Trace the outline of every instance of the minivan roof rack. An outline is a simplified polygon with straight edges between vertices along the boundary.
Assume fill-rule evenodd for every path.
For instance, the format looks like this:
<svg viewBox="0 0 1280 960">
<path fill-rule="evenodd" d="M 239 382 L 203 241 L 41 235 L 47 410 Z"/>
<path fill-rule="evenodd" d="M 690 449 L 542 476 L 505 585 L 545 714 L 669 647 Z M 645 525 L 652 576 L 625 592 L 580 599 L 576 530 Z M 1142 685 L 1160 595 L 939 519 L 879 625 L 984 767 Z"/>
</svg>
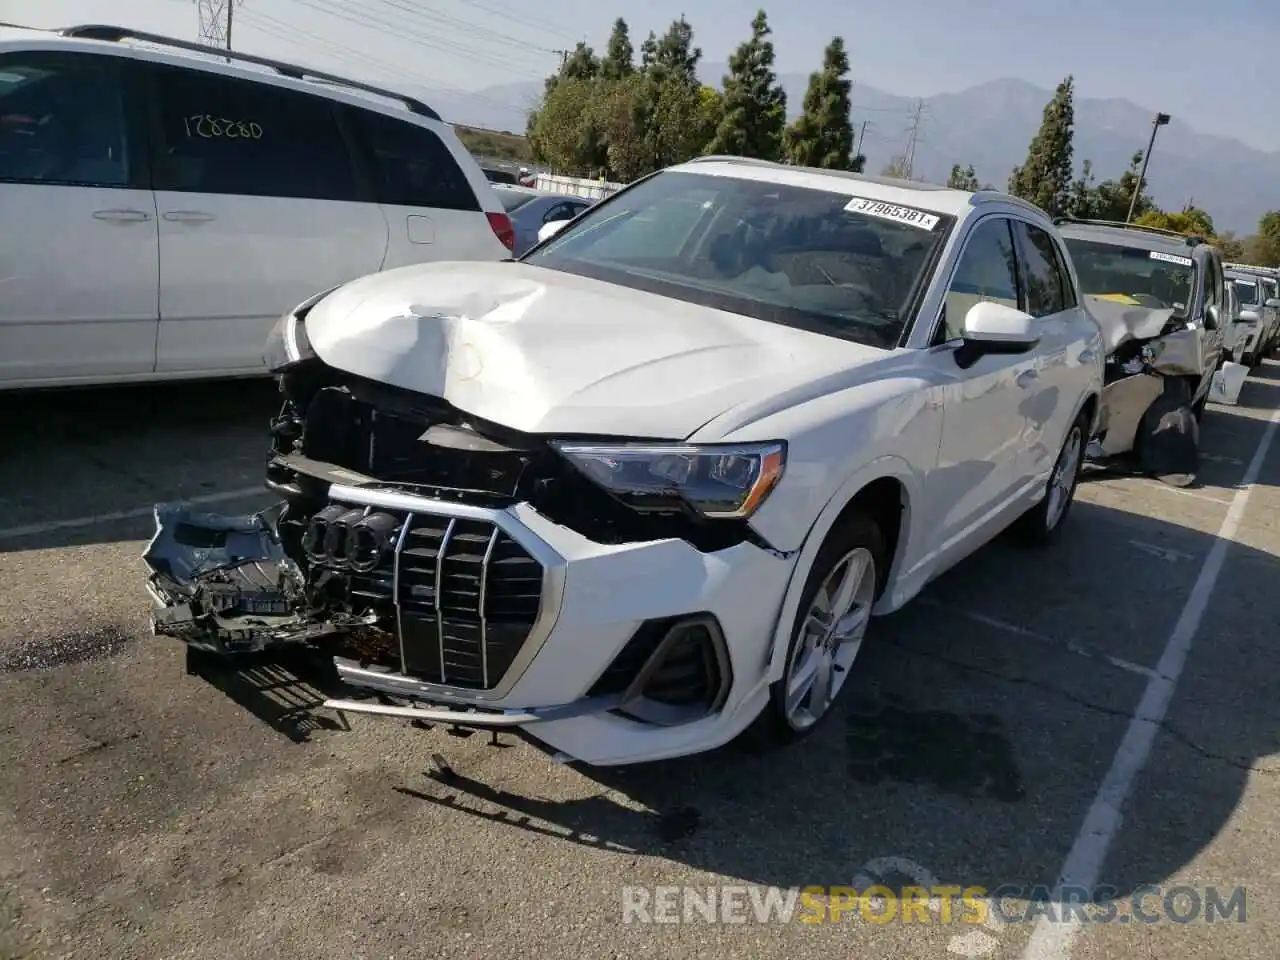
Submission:
<svg viewBox="0 0 1280 960">
<path fill-rule="evenodd" d="M 312 79 L 361 91 L 401 102 L 410 112 L 433 120 L 442 121 L 441 116 L 432 108 L 420 100 L 397 92 L 278 60 L 182 40 L 166 36 L 114 25 L 87 24 L 65 28 L 58 32 L 64 37 L 114 42 L 133 40 L 156 44 L 192 52 L 253 64 L 271 69 L 284 76 L 294 79 Z"/>
<path fill-rule="evenodd" d="M 1078 218 L 1065 216 L 1054 217 L 1054 225 L 1073 224 L 1100 226 L 1133 230 L 1165 236 L 1183 241 L 1189 246 L 1194 246 L 1204 243 L 1204 238 L 1194 235 L 1190 235 L 1167 229 L 1117 221 Z"/>
</svg>

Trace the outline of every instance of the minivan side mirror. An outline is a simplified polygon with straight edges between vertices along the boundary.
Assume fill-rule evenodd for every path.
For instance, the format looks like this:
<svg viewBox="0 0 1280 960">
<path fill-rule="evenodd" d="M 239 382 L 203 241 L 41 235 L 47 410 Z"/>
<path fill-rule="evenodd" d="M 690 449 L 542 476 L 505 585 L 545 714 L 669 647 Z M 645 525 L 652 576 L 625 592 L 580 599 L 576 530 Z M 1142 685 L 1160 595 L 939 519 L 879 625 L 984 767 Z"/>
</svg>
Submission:
<svg viewBox="0 0 1280 960">
<path fill-rule="evenodd" d="M 1034 319 L 1030 314 L 1002 304 L 986 301 L 973 304 L 965 315 L 961 335 L 964 342 L 956 352 L 957 363 L 963 368 L 970 366 L 983 356 L 989 354 L 1020 354 L 1029 352 L 1038 345 L 1040 338 L 1035 329 Z"/>
<path fill-rule="evenodd" d="M 1211 304 L 1206 306 L 1204 315 L 1205 327 L 1208 331 L 1213 331 L 1219 329 L 1220 315 L 1218 306 Z"/>
<path fill-rule="evenodd" d="M 1264 306 L 1271 309 L 1280 309 L 1280 298 L 1271 298 L 1266 300 Z"/>
</svg>

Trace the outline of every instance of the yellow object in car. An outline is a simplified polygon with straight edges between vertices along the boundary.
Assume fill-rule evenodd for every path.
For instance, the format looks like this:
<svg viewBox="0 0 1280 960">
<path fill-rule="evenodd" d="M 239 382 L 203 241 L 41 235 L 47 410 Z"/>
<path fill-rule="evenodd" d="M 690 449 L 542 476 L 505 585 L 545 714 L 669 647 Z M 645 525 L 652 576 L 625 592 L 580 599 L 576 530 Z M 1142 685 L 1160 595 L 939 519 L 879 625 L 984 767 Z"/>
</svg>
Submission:
<svg viewBox="0 0 1280 960">
<path fill-rule="evenodd" d="M 1130 306 L 1142 306 L 1141 301 L 1128 294 L 1114 293 L 1108 294 L 1095 294 L 1095 298 Z"/>
</svg>

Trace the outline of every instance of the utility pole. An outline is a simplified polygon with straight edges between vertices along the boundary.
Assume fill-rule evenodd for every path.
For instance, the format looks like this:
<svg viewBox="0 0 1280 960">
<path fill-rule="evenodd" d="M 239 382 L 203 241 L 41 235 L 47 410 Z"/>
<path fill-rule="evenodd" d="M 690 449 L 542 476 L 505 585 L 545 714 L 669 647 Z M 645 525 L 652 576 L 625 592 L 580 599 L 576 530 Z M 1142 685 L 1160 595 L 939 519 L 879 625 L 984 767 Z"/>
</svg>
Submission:
<svg viewBox="0 0 1280 960">
<path fill-rule="evenodd" d="M 1169 114 L 1157 113 L 1152 122 L 1152 129 L 1148 147 L 1144 155 L 1141 171 L 1133 192 L 1125 223 L 1129 223 L 1132 221 L 1137 202 L 1145 182 L 1145 177 L 1154 143 L 1159 127 L 1169 124 L 1171 118 Z"/>
<path fill-rule="evenodd" d="M 922 114 L 924 109 L 924 101 L 920 98 L 913 113 L 904 163 L 905 169 L 905 179 L 911 180 L 913 172 L 914 157 Z"/>
<path fill-rule="evenodd" d="M 862 153 L 861 147 L 864 140 L 865 134 L 869 121 L 866 120 L 862 121 L 854 152 L 856 157 Z"/>
<path fill-rule="evenodd" d="M 241 0 L 195 0 L 198 9 L 199 27 L 199 40 L 209 46 L 231 50 L 234 7 Z"/>
</svg>

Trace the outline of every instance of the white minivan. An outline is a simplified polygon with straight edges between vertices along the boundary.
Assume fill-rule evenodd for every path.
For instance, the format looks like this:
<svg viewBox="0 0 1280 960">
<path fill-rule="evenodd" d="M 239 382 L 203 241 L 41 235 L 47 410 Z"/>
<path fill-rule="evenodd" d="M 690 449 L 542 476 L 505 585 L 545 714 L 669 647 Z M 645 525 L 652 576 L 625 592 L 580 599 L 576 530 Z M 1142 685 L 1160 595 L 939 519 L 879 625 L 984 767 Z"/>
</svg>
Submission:
<svg viewBox="0 0 1280 960">
<path fill-rule="evenodd" d="M 370 273 L 437 260 L 498 261 L 510 257 L 515 235 L 501 202 L 453 131 L 430 107 L 412 98 L 271 60 L 210 48 L 117 27 L 92 26 L 53 31 L 0 26 L 0 389 L 264 374 L 263 345 L 278 316 L 315 293 Z"/>
</svg>

